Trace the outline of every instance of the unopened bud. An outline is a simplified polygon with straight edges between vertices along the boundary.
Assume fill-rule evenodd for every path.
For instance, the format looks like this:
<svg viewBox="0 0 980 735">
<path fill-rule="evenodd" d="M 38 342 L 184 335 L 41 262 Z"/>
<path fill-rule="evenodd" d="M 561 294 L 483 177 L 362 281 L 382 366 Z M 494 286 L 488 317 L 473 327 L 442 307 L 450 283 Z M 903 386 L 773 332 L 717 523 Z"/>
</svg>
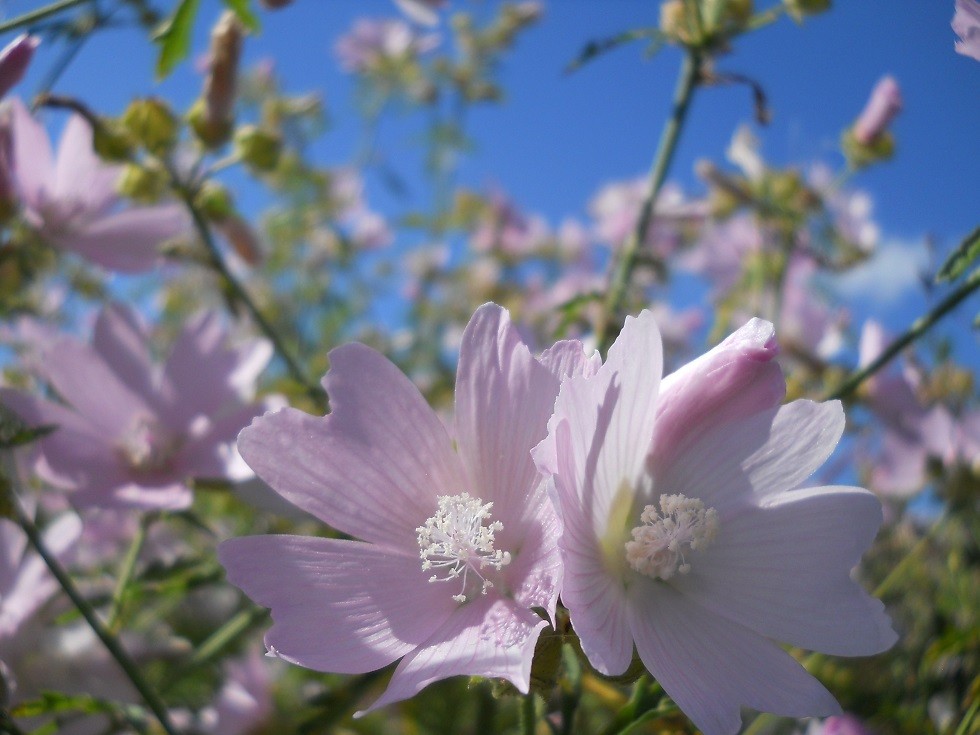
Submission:
<svg viewBox="0 0 980 735">
<path fill-rule="evenodd" d="M 667 0 L 661 4 L 660 13 L 660 29 L 667 38 L 684 43 L 690 43 L 693 39 L 687 3 L 683 0 Z"/>
<path fill-rule="evenodd" d="M 216 224 L 218 229 L 229 243 L 234 251 L 249 265 L 256 265 L 262 261 L 262 253 L 258 238 L 248 222 L 234 214 Z"/>
<path fill-rule="evenodd" d="M 15 39 L 0 52 L 0 97 L 6 95 L 22 78 L 40 41 L 39 37 L 23 34 Z"/>
<path fill-rule="evenodd" d="M 784 4 L 789 15 L 798 22 L 802 22 L 805 16 L 820 14 L 830 9 L 831 5 L 831 0 L 783 0 Z"/>
<path fill-rule="evenodd" d="M 102 118 L 95 122 L 93 129 L 93 150 L 106 162 L 123 162 L 131 159 L 134 151 L 134 142 L 125 128 L 116 119 Z"/>
<path fill-rule="evenodd" d="M 895 144 L 892 134 L 888 131 L 881 133 L 869 144 L 862 144 L 856 138 L 852 129 L 844 132 L 841 141 L 842 150 L 850 166 L 855 169 L 861 168 L 874 163 L 890 159 L 894 153 Z"/>
<path fill-rule="evenodd" d="M 282 139 L 276 134 L 253 125 L 246 125 L 241 127 L 235 132 L 234 141 L 238 156 L 249 166 L 259 171 L 271 171 L 277 166 L 282 148 Z"/>
<path fill-rule="evenodd" d="M 166 191 L 168 183 L 167 173 L 159 167 L 132 163 L 128 163 L 124 167 L 121 175 L 117 182 L 117 191 L 123 196 L 141 203 L 152 203 L 158 201 Z"/>
<path fill-rule="evenodd" d="M 12 171 L 12 132 L 7 120 L 2 120 L 0 124 L 0 225 L 5 224 L 18 212 L 19 200 L 16 185 Z"/>
<path fill-rule="evenodd" d="M 852 128 L 853 137 L 859 144 L 867 146 L 871 144 L 886 131 L 891 122 L 902 110 L 903 102 L 899 85 L 892 76 L 884 76 L 876 85 L 864 109 Z"/>
<path fill-rule="evenodd" d="M 208 219 L 215 222 L 220 222 L 231 216 L 234 212 L 232 199 L 227 189 L 219 183 L 212 181 L 208 181 L 200 188 L 195 199 L 195 207 Z"/>
<path fill-rule="evenodd" d="M 244 30 L 233 11 L 225 11 L 212 31 L 208 75 L 205 82 L 202 98 L 192 109 L 190 121 L 198 137 L 209 147 L 218 147 L 227 141 L 232 132 L 237 85 L 237 77 Z"/>
<path fill-rule="evenodd" d="M 122 118 L 122 123 L 133 138 L 147 150 L 156 154 L 166 153 L 174 146 L 179 133 L 179 123 L 165 102 L 155 98 L 133 100 L 127 108 Z"/>
<path fill-rule="evenodd" d="M 270 10 L 281 9 L 291 4 L 293 0 L 260 0 L 260 5 L 265 9 Z"/>
</svg>

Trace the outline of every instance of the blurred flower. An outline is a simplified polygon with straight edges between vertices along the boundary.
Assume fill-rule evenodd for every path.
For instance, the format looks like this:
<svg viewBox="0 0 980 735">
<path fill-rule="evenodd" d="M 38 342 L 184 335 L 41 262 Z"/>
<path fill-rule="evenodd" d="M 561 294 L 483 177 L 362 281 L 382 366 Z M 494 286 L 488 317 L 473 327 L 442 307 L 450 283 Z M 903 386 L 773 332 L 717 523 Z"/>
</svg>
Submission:
<svg viewBox="0 0 980 735">
<path fill-rule="evenodd" d="M 494 251 L 513 256 L 526 255 L 544 242 L 550 234 L 547 226 L 542 218 L 525 216 L 511 199 L 501 192 L 495 191 L 490 194 L 472 236 L 472 246 L 476 251 L 484 253 Z"/>
<path fill-rule="evenodd" d="M 245 30 L 234 11 L 225 10 L 212 30 L 207 74 L 200 104 L 190 112 L 190 121 L 198 137 L 209 147 L 218 147 L 229 139 L 234 123 L 234 113 L 238 83 L 238 71 Z"/>
<path fill-rule="evenodd" d="M 394 0 L 395 3 L 404 14 L 414 21 L 421 24 L 432 26 L 438 24 L 438 16 L 437 11 L 448 5 L 448 0 Z"/>
<path fill-rule="evenodd" d="M 651 313 L 628 319 L 605 364 L 591 377 L 571 377 L 563 383 L 546 440 L 534 450 L 538 467 L 554 478 L 564 526 L 560 545 L 566 572 L 562 596 L 587 658 L 600 673 L 615 676 L 628 670 L 635 647 L 645 667 L 706 735 L 733 735 L 740 727 L 739 707 L 746 706 L 789 716 L 829 715 L 840 711 L 833 697 L 773 640 L 834 655 L 867 655 L 887 649 L 897 639 L 881 606 L 850 578 L 850 572 L 872 540 L 883 516 L 879 501 L 864 489 L 845 487 L 799 488 L 833 451 L 845 426 L 840 403 L 797 401 L 781 407 L 786 385 L 774 357 L 777 350 L 772 324 L 754 319 L 706 354 L 661 380 L 661 339 Z"/>
<path fill-rule="evenodd" d="M 902 109 L 903 103 L 900 89 L 895 79 L 889 75 L 880 79 L 873 90 L 866 106 L 854 124 L 852 131 L 855 140 L 862 145 L 870 145 L 887 130 L 891 122 Z"/>
<path fill-rule="evenodd" d="M 97 317 L 91 346 L 66 336 L 38 347 L 35 370 L 68 405 L 55 403 L 17 390 L 0 389 L 0 399 L 32 425 L 54 425 L 59 428 L 33 445 L 38 449 L 34 469 L 43 480 L 70 491 L 71 502 L 77 507 L 186 508 L 192 501 L 189 482 L 196 477 L 243 479 L 251 474 L 233 448 L 235 437 L 244 424 L 267 408 L 266 403 L 253 401 L 255 380 L 272 355 L 267 342 L 256 340 L 236 348 L 225 347 L 225 332 L 216 313 L 201 313 L 190 321 L 178 338 L 164 366 L 153 364 L 148 332 L 136 313 L 121 305 L 105 307 Z"/>
<path fill-rule="evenodd" d="M 437 34 L 420 35 L 408 24 L 403 21 L 388 19 L 358 19 L 350 31 L 335 43 L 335 52 L 345 71 L 364 72 L 386 62 L 395 62 L 405 60 L 431 50 L 437 46 L 440 40 Z"/>
<path fill-rule="evenodd" d="M 961 39 L 955 43 L 955 52 L 971 57 L 980 61 L 980 3 L 976 0 L 956 0 L 954 17 L 952 21 L 952 27 L 954 31 Z"/>
<path fill-rule="evenodd" d="M 680 254 L 676 262 L 679 268 L 699 274 L 712 284 L 715 297 L 722 296 L 738 283 L 747 255 L 762 252 L 764 236 L 755 215 L 748 213 L 739 213 L 725 220 L 709 222 L 692 246 Z"/>
<path fill-rule="evenodd" d="M 843 189 L 835 185 L 833 173 L 826 166 L 816 165 L 808 172 L 807 181 L 820 195 L 833 223 L 836 235 L 846 243 L 865 253 L 873 251 L 878 243 L 880 231 L 872 216 L 873 202 L 870 196 L 862 190 Z"/>
<path fill-rule="evenodd" d="M 392 243 L 394 236 L 384 217 L 376 212 L 364 211 L 359 213 L 352 219 L 350 227 L 350 235 L 355 247 L 365 250 L 373 250 L 385 247 Z"/>
<path fill-rule="evenodd" d="M 92 127 L 80 115 L 73 115 L 67 123 L 59 145 L 57 159 L 53 160 L 51 147 L 44 127 L 34 119 L 20 100 L 12 99 L 7 103 L 13 135 L 13 173 L 27 220 L 43 238 L 57 247 L 72 251 L 110 270 L 137 272 L 151 269 L 159 260 L 158 248 L 161 243 L 187 233 L 190 225 L 186 212 L 177 203 L 119 209 L 121 199 L 115 188 L 122 168 L 103 163 L 92 150 Z"/>
<path fill-rule="evenodd" d="M 815 720 L 810 723 L 806 731 L 806 735 L 873 735 L 872 731 L 868 729 L 863 725 L 862 721 L 853 715 L 846 714 L 830 717 L 820 721 Z"/>
<path fill-rule="evenodd" d="M 840 351 L 844 344 L 844 332 L 848 319 L 847 312 L 841 309 L 833 309 L 815 286 L 814 279 L 818 272 L 816 263 L 810 258 L 800 255 L 793 255 L 789 263 L 783 279 L 779 320 L 780 328 L 785 334 L 784 342 L 800 356 L 812 356 L 826 361 Z"/>
<path fill-rule="evenodd" d="M 553 615 L 560 585 L 557 539 L 559 520 L 530 457 L 530 448 L 543 438 L 561 378 L 584 370 L 586 359 L 580 343 L 562 341 L 535 360 L 500 307 L 489 303 L 477 310 L 462 336 L 456 386 L 455 446 L 441 421 L 406 377 L 382 355 L 361 344 L 348 344 L 332 351 L 325 383 L 333 411 L 323 419 L 290 408 L 264 416 L 243 432 L 238 442 L 244 459 L 281 495 L 333 527 L 362 541 L 292 536 L 255 536 L 224 541 L 217 553 L 231 580 L 260 604 L 271 607 L 275 624 L 265 637 L 271 654 L 311 669 L 342 673 L 364 673 L 401 659 L 386 690 L 370 709 L 408 698 L 433 681 L 456 675 L 504 677 L 524 693 L 528 690 L 532 656 L 539 631 L 548 624 L 530 608 L 539 607 Z"/>
<path fill-rule="evenodd" d="M 760 180 L 764 177 L 766 170 L 765 164 L 759 153 L 759 140 L 752 132 L 748 125 L 741 125 L 736 131 L 726 152 L 728 160 L 740 168 L 748 180 L 755 182 Z"/>
<path fill-rule="evenodd" d="M 26 34 L 22 34 L 9 43 L 0 53 L 0 98 L 6 95 L 22 78 L 40 41 L 38 37 Z"/>
</svg>

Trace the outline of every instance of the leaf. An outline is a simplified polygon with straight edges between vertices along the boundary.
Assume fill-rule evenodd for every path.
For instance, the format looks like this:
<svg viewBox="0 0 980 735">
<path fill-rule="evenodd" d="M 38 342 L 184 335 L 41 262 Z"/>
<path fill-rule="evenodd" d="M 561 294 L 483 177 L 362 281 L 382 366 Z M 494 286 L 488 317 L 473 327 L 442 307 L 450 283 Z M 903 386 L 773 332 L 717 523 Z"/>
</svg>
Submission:
<svg viewBox="0 0 980 735">
<path fill-rule="evenodd" d="M 6 407 L 0 404 L 0 450 L 14 448 L 27 444 L 43 437 L 55 430 L 57 426 L 49 425 L 30 427 Z"/>
<path fill-rule="evenodd" d="M 980 257 L 980 225 L 967 236 L 947 259 L 935 277 L 937 283 L 954 280 L 960 277 L 971 264 Z"/>
<path fill-rule="evenodd" d="M 199 8 L 200 0 L 180 0 L 173 14 L 155 35 L 153 40 L 160 44 L 160 52 L 157 62 L 156 73 L 158 80 L 168 76 L 177 65 L 189 55 L 194 24 Z"/>
<path fill-rule="evenodd" d="M 573 60 L 566 65 L 564 73 L 568 74 L 573 72 L 598 57 L 620 46 L 639 39 L 648 38 L 652 39 L 651 45 L 648 49 L 648 57 L 654 55 L 662 46 L 663 38 L 658 28 L 639 28 L 626 31 L 611 37 L 590 41 L 586 45 Z"/>
<path fill-rule="evenodd" d="M 251 7 L 251 0 L 223 0 L 223 4 L 234 12 L 242 24 L 250 31 L 254 33 L 259 31 L 260 27 L 260 22 Z"/>
</svg>

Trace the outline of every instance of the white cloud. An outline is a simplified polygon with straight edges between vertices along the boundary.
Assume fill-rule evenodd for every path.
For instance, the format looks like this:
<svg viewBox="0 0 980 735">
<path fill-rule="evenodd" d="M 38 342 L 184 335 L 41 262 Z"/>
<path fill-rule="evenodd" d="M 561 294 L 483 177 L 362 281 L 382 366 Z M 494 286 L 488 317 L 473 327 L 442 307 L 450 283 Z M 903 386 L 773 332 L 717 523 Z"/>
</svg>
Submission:
<svg viewBox="0 0 980 735">
<path fill-rule="evenodd" d="M 889 239 L 882 242 L 868 261 L 831 280 L 830 287 L 846 300 L 856 299 L 869 301 L 880 304 L 893 304 L 913 291 L 921 289 L 921 276 L 927 269 L 930 262 L 925 242 Z"/>
</svg>

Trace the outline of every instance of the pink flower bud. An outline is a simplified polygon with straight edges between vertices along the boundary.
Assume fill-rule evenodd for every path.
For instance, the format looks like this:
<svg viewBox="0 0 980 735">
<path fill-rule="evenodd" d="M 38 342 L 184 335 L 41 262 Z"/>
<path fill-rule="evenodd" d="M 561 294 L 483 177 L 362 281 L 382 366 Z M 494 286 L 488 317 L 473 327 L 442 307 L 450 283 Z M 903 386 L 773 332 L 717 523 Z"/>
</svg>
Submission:
<svg viewBox="0 0 980 735">
<path fill-rule="evenodd" d="M 956 52 L 980 61 L 980 3 L 975 0 L 957 0 L 955 13 L 952 23 L 953 30 L 960 38 L 955 45 Z"/>
<path fill-rule="evenodd" d="M 212 30 L 209 71 L 204 90 L 205 116 L 208 123 L 215 126 L 231 126 L 237 89 L 237 75 L 244 31 L 234 12 L 226 11 Z"/>
<path fill-rule="evenodd" d="M 863 145 L 869 145 L 885 132 L 891 122 L 901 110 L 903 105 L 900 88 L 894 78 L 890 76 L 885 76 L 877 83 L 865 108 L 855 123 L 853 129 L 854 140 Z"/>
<path fill-rule="evenodd" d="M 38 37 L 23 34 L 5 47 L 0 53 L 0 97 L 2 97 L 21 80 L 40 41 Z"/>
</svg>

